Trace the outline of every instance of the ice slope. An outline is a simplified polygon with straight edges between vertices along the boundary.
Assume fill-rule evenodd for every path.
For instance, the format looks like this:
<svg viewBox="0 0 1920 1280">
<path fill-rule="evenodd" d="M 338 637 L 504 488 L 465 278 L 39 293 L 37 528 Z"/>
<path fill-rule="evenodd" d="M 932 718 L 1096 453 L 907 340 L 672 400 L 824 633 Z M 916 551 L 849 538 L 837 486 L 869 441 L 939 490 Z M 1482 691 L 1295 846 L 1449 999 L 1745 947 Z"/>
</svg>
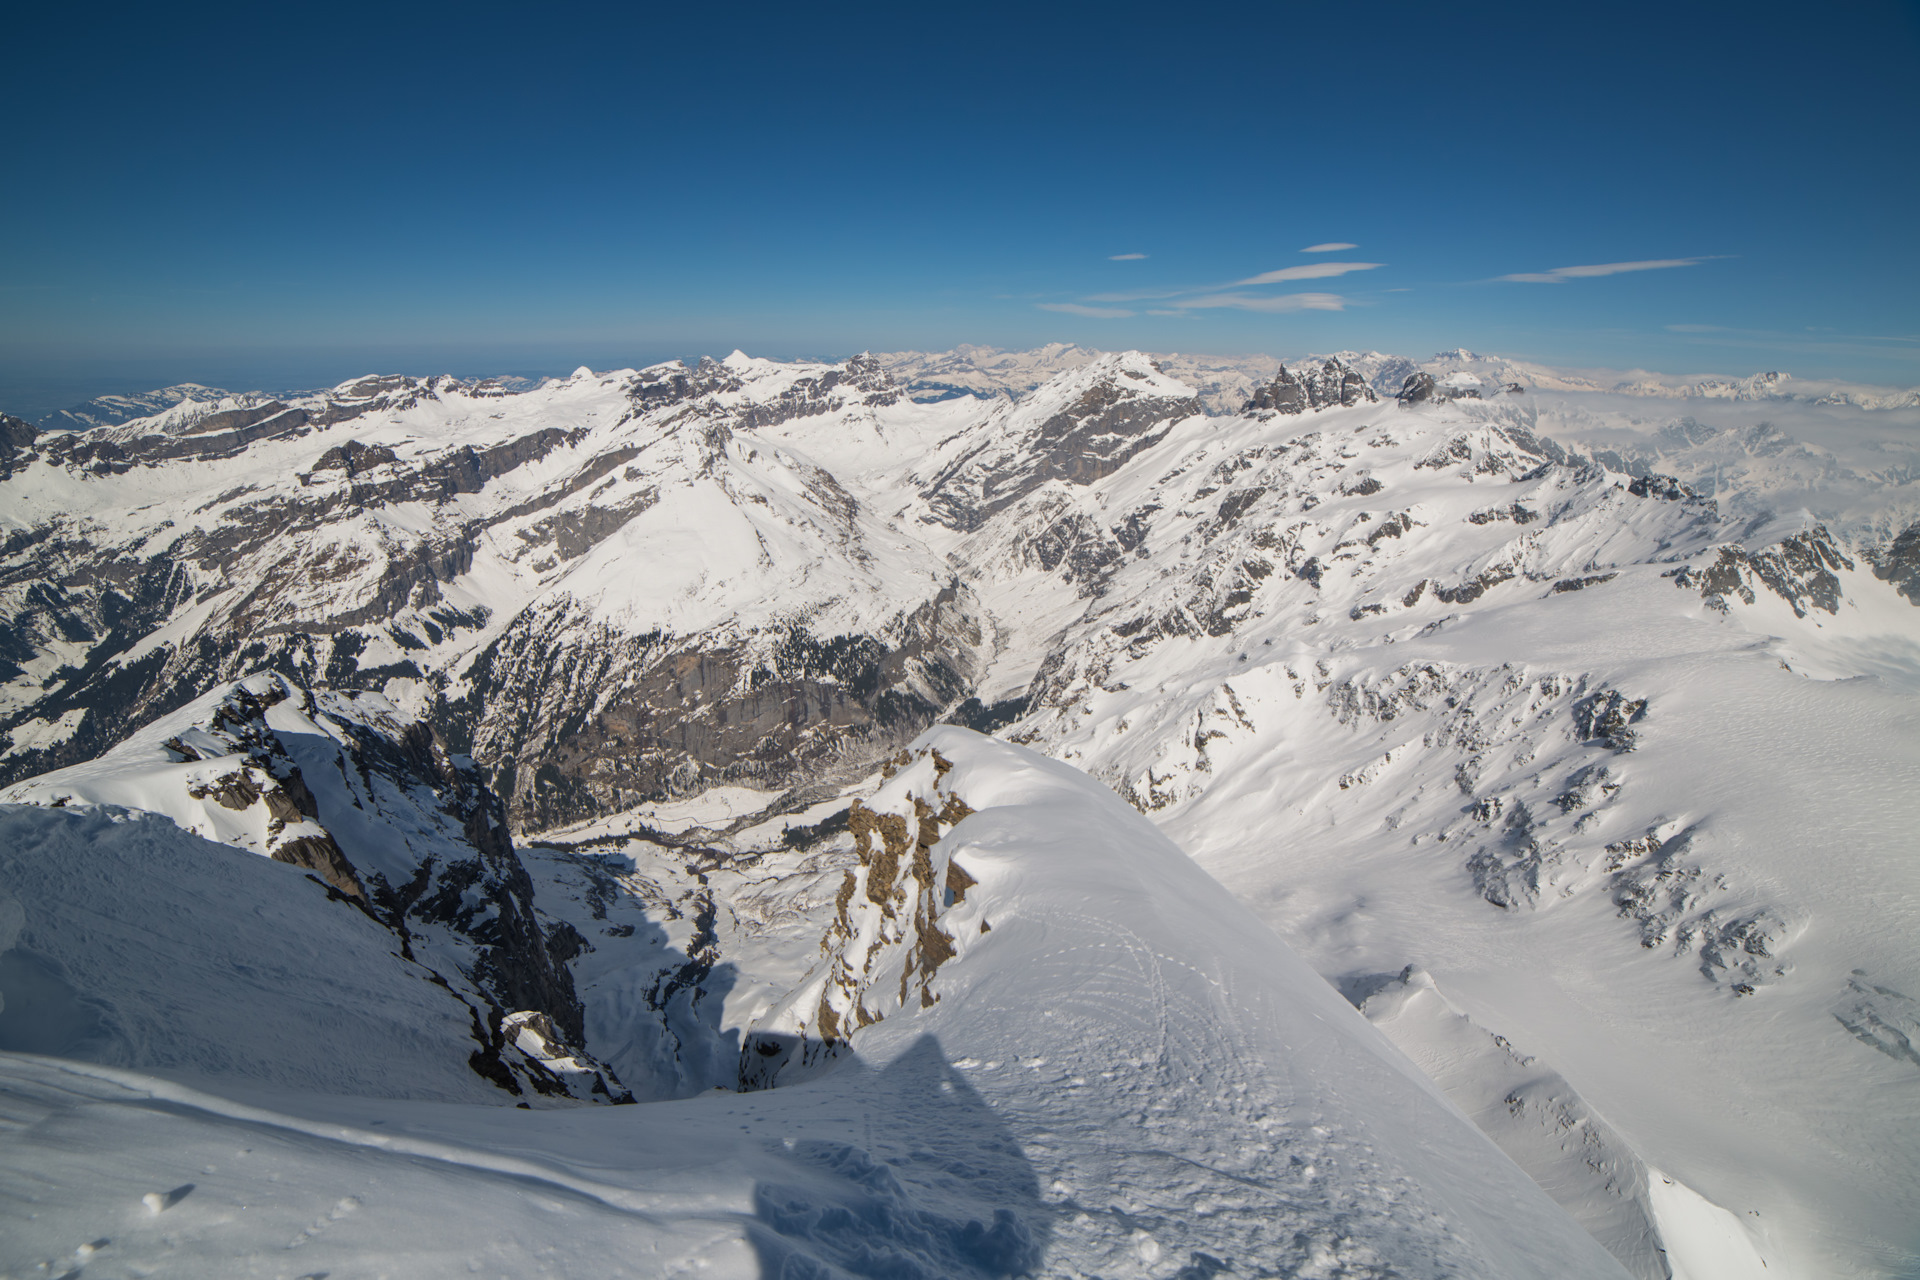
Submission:
<svg viewBox="0 0 1920 1280">
<path fill-rule="evenodd" d="M 961 795 L 973 813 L 947 831 L 937 858 L 965 865 L 975 884 L 928 924 L 949 933 L 955 950 L 918 1001 L 853 1034 L 813 1078 L 787 1087 L 582 1113 L 384 1100 L 253 1089 L 240 1101 L 147 1076 L 49 1058 L 0 1055 L 0 1186 L 11 1227 L 0 1239 L 0 1264 L 14 1274 L 375 1275 L 993 1275 L 1616 1276 L 1619 1268 L 1349 1006 L 1146 821 L 1077 771 L 955 728 L 934 731 L 872 800 L 874 814 Z M 28 813 L 30 824 L 75 823 L 69 815 Z"/>
</svg>

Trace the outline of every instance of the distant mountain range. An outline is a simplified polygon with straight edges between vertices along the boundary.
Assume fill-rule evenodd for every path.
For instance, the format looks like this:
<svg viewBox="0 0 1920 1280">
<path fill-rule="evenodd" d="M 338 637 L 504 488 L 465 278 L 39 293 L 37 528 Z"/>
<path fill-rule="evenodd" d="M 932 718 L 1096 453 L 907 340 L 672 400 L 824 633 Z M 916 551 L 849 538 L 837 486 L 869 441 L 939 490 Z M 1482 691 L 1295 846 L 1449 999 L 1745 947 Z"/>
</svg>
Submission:
<svg viewBox="0 0 1920 1280">
<path fill-rule="evenodd" d="M 1682 378 L 1636 371 L 1564 370 L 1456 349 L 1422 361 L 1370 351 L 1328 353 L 1361 372 L 1380 395 L 1396 395 L 1409 375 L 1424 371 L 1464 386 L 1508 386 L 1571 391 L 1603 391 L 1644 397 L 1782 401 L 1796 400 L 1877 410 L 1920 407 L 1920 388 L 1890 388 L 1821 380 L 1796 380 L 1780 372 L 1758 373 L 1744 378 L 1702 377 Z M 1083 366 L 1105 353 L 1069 344 L 1055 343 L 1021 352 L 967 344 L 942 352 L 893 352 L 874 356 L 914 400 L 926 402 L 959 396 L 1023 395 L 1054 375 Z M 1154 356 L 1162 368 L 1194 388 L 1211 413 L 1237 413 L 1257 385 L 1270 378 L 1283 361 L 1266 355 L 1214 356 L 1167 353 Z M 160 413 L 182 403 L 209 403 L 237 393 L 190 382 L 142 393 L 103 396 L 45 415 L 33 423 L 42 430 L 77 430 L 116 425 Z M 500 378 L 487 381 L 518 391 L 534 384 L 525 378 Z M 1328 354 L 1289 358 L 1296 365 L 1324 360 Z M 319 392 L 276 392 L 277 397 L 295 398 Z"/>
</svg>

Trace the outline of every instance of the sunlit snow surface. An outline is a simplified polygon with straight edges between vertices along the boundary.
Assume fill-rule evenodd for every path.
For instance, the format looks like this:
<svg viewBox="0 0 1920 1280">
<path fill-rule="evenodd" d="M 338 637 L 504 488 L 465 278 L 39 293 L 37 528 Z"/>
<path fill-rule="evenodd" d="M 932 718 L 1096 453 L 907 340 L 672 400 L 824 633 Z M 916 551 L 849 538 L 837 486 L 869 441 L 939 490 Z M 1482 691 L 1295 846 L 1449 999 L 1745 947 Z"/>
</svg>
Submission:
<svg viewBox="0 0 1920 1280">
<path fill-rule="evenodd" d="M 1676 585 L 1670 569 L 1728 533 L 1688 522 L 1673 503 L 1637 503 L 1601 484 L 1590 506 L 1554 477 L 1479 476 L 1481 411 L 1440 410 L 1435 421 L 1372 406 L 1315 415 L 1286 465 L 1315 473 L 1305 501 L 1279 487 L 1257 496 L 1243 524 L 1293 529 L 1326 569 L 1315 589 L 1255 596 L 1274 603 L 1216 637 L 1199 629 L 1141 647 L 1141 622 L 1220 601 L 1191 583 L 1225 578 L 1255 546 L 1218 517 L 1233 494 L 1273 483 L 1272 437 L 1236 424 L 1184 445 L 1185 474 L 1147 453 L 1114 479 L 1118 507 L 1155 499 L 1182 521 L 1060 640 L 1050 705 L 1011 732 L 1116 784 L 1329 977 L 1355 990 L 1417 964 L 1484 1030 L 1561 1077 L 1573 1112 L 1598 1115 L 1632 1152 L 1736 1216 L 1775 1275 L 1902 1274 L 1919 1262 L 1920 1080 L 1899 1036 L 1852 1033 L 1842 1019 L 1849 999 L 1886 1007 L 1893 1028 L 1920 981 L 1912 930 L 1920 873 L 1911 853 L 1920 806 L 1920 631 L 1913 608 L 1862 566 L 1841 573 L 1843 604 L 1802 618 L 1769 592 L 1719 613 Z M 1648 703 L 1630 752 L 1582 739 L 1574 704 L 1609 688 Z M 1562 1201 L 1585 1217 L 1644 1194 L 1595 1176 Z M 1472 452 L 1449 467 L 1424 466 L 1452 416 Z M 1463 604 L 1433 599 L 1438 586 L 1517 571 Z M 1541 515 L 1528 526 L 1473 517 L 1511 503 Z M 1422 526 L 1369 542 L 1367 532 L 1399 512 Z M 1605 578 L 1561 593 L 1556 582 Z"/>
<path fill-rule="evenodd" d="M 1471 1276 L 1619 1275 L 1614 1262 L 1275 936 L 1122 802 L 1071 768 L 950 728 L 926 739 L 954 765 L 942 785 L 974 807 L 945 845 L 979 882 L 944 922 L 962 942 L 932 1009 L 899 1013 L 862 1034 L 856 1053 L 816 1079 L 770 1091 L 619 1108 L 532 1113 L 498 1107 L 354 1099 L 345 1073 L 300 1091 L 243 1065 L 270 1029 L 250 1025 L 248 977 L 204 975 L 199 1007 L 226 1011 L 234 1067 L 199 1072 L 198 1091 L 145 1074 L 9 1053 L 0 1059 L 7 1136 L 0 1158 L 9 1225 L 0 1260 L 13 1274 L 160 1275 L 772 1275 L 1237 1274 Z M 183 892 L 212 891 L 218 851 L 145 818 L 122 824 L 146 843 L 91 845 L 102 819 L 18 809 L 3 812 L 10 844 L 31 832 L 29 854 L 97 879 L 104 898 L 129 877 L 125 859 L 162 861 Z M 27 948 L 57 945 L 40 931 L 63 925 L 42 893 L 72 892 L 43 869 L 9 909 Z M 155 944 L 126 937 L 127 924 L 91 939 L 137 963 Z M 291 870 L 254 859 L 252 881 L 279 874 L 289 896 L 309 886 Z M 313 894 L 314 910 L 352 911 Z M 165 1067 L 132 1050 L 130 1067 Z"/>
</svg>

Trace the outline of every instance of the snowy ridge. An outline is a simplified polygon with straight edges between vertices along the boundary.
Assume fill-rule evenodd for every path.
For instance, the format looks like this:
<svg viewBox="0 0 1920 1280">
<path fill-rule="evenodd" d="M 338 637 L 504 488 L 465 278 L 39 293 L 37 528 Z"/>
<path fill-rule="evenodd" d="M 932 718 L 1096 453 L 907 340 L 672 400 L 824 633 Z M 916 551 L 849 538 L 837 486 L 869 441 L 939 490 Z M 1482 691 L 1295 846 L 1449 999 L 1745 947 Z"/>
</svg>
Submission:
<svg viewBox="0 0 1920 1280">
<path fill-rule="evenodd" d="M 183 383 L 157 390 L 129 395 L 104 395 L 42 417 L 35 424 L 40 430 L 83 430 L 116 425 L 136 419 L 150 417 L 184 403 L 209 403 L 233 396 L 231 392 L 194 383 Z"/>
<path fill-rule="evenodd" d="M 956 729 L 939 730 L 918 747 L 894 790 L 969 796 L 974 811 L 940 842 L 978 878 L 947 923 L 969 940 L 933 979 L 937 996 L 857 1032 L 835 1068 L 802 1087 L 597 1112 L 590 1127 L 567 1115 L 254 1091 L 242 1105 L 148 1076 L 0 1055 L 0 1077 L 19 1127 L 0 1156 L 11 1177 L 86 1181 L 88 1196 L 49 1197 L 3 1246 L 10 1266 L 76 1257 L 240 1276 L 293 1247 L 307 1270 L 402 1270 L 424 1276 L 467 1274 L 472 1264 L 527 1275 L 676 1274 L 694 1266 L 726 1275 L 861 1272 L 982 1277 L 1040 1273 L 1161 1275 L 1196 1266 L 1211 1273 L 1618 1276 L 1615 1263 L 1276 938 L 1129 808 L 1073 770 Z"/>
</svg>

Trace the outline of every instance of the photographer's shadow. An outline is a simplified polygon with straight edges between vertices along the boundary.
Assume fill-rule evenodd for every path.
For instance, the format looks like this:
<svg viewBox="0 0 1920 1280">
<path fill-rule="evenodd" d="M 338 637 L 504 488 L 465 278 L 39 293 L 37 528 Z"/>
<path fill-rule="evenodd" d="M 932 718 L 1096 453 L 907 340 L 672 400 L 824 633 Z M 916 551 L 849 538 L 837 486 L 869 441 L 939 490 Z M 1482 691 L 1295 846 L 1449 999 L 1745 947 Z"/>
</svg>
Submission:
<svg viewBox="0 0 1920 1280">
<path fill-rule="evenodd" d="M 798 1133 L 861 1132 L 862 1143 L 800 1135 L 782 1144 L 791 1175 L 756 1184 L 751 1235 L 766 1280 L 818 1280 L 847 1274 L 896 1280 L 942 1277 L 1010 1277 L 1038 1273 L 1052 1234 L 1052 1210 L 1042 1200 L 1037 1175 L 1011 1131 L 945 1055 L 936 1037 L 926 1034 L 885 1067 L 873 1070 L 854 1057 L 811 1082 L 789 1086 Z"/>
</svg>

